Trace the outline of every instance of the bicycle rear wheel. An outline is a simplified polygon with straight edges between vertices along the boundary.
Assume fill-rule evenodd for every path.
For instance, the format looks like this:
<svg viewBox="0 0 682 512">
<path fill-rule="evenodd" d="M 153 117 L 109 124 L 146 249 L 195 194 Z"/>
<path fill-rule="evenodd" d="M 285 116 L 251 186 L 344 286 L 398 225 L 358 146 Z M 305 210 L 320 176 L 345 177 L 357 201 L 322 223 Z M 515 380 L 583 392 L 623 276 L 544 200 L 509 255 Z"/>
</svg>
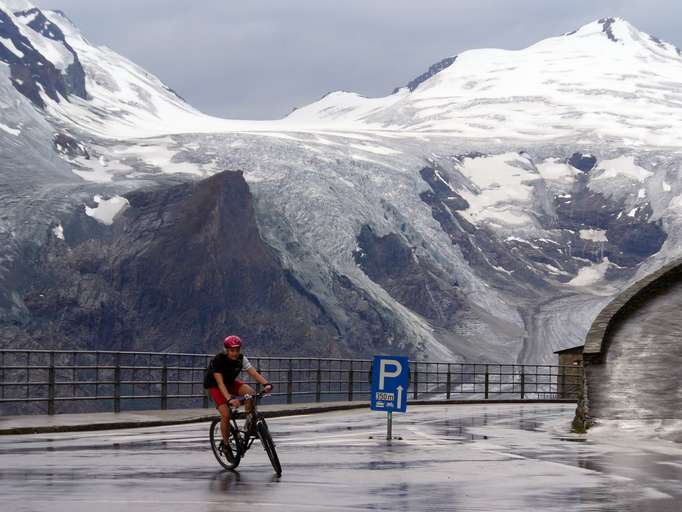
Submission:
<svg viewBox="0 0 682 512">
<path fill-rule="evenodd" d="M 264 448 L 277 475 L 281 477 L 282 469 L 275 447 L 275 445 L 270 434 L 268 427 L 264 419 L 260 418 L 257 423 L 257 427 L 260 440 Z"/>
<path fill-rule="evenodd" d="M 230 441 L 227 445 L 223 445 L 222 441 L 221 426 L 221 421 L 219 417 L 211 421 L 209 436 L 213 453 L 218 462 L 226 469 L 234 469 L 239 465 L 241 458 L 241 453 L 238 445 L 239 433 L 232 421 L 229 423 L 230 431 Z"/>
</svg>

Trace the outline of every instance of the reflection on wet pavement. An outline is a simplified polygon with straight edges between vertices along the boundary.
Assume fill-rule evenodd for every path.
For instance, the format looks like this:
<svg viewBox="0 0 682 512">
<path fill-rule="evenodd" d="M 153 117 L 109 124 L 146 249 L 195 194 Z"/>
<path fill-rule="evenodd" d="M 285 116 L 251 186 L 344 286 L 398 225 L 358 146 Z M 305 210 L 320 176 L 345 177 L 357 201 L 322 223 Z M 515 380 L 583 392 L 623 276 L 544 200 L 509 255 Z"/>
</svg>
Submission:
<svg viewBox="0 0 682 512">
<path fill-rule="evenodd" d="M 680 511 L 675 500 L 682 497 L 682 447 L 668 441 L 640 446 L 636 443 L 616 443 L 570 433 L 569 428 L 575 406 L 538 404 L 414 406 L 404 415 L 394 415 L 393 433 L 403 439 L 386 441 L 386 415 L 369 411 L 353 411 L 268 420 L 284 467 L 282 477 L 277 479 L 257 442 L 236 471 L 221 471 L 208 447 L 207 424 L 116 431 L 5 437 L 0 438 L 0 489 L 3 511 L 150 511 L 214 511 L 250 509 L 271 510 L 329 510 L 350 511 L 373 510 L 540 511 L 544 510 L 589 511 Z"/>
</svg>

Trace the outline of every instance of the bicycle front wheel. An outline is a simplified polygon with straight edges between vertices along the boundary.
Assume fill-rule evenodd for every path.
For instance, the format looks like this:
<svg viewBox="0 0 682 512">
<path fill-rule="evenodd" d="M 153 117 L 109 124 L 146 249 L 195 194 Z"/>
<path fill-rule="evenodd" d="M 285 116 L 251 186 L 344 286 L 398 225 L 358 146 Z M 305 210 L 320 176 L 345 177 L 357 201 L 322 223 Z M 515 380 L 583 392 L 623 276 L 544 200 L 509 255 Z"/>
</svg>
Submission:
<svg viewBox="0 0 682 512">
<path fill-rule="evenodd" d="M 265 419 L 261 418 L 257 423 L 257 427 L 260 440 L 269 458 L 274 470 L 278 476 L 281 476 L 282 468 L 271 436 L 267 425 Z"/>
<path fill-rule="evenodd" d="M 230 470 L 234 469 L 238 466 L 241 459 L 241 453 L 238 445 L 239 433 L 232 421 L 229 423 L 230 431 L 230 442 L 225 446 L 222 441 L 221 424 L 220 417 L 212 420 L 209 433 L 210 441 L 213 453 L 218 462 L 226 469 Z"/>
</svg>

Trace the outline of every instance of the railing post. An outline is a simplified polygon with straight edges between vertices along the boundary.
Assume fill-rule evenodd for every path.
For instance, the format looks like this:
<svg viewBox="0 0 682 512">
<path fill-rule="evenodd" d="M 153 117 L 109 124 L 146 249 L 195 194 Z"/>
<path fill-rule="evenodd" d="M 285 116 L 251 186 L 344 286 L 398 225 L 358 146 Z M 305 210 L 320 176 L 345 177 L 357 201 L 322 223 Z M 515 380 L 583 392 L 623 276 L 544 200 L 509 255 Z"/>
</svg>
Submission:
<svg viewBox="0 0 682 512">
<path fill-rule="evenodd" d="M 49 355 L 48 382 L 48 415 L 55 415 L 55 384 L 56 380 L 55 363 L 55 354 L 51 351 Z"/>
<path fill-rule="evenodd" d="M 417 363 L 415 363 L 414 367 L 413 377 L 414 377 L 413 398 L 416 400 L 418 397 L 418 385 L 419 381 L 418 374 L 418 368 Z"/>
<path fill-rule="evenodd" d="M 451 365 L 452 364 L 448 363 L 447 368 L 447 379 L 446 384 L 447 388 L 446 393 L 446 399 L 450 400 L 451 396 Z"/>
<path fill-rule="evenodd" d="M 316 386 L 316 392 L 315 396 L 316 398 L 316 402 L 320 402 L 321 400 L 321 360 L 317 358 L 317 365 Z"/>
<path fill-rule="evenodd" d="M 567 398 L 566 387 L 566 374 L 565 367 L 561 366 L 559 366 L 560 378 L 560 384 L 557 395 L 557 398 L 561 399 L 563 398 Z"/>
<path fill-rule="evenodd" d="M 75 351 L 71 353 L 71 357 L 72 375 L 71 377 L 72 381 L 72 392 L 71 396 L 74 397 L 76 396 L 76 374 L 77 358 L 77 354 Z"/>
<path fill-rule="evenodd" d="M 485 366 L 485 372 L 484 391 L 484 395 L 485 399 L 489 399 L 489 368 L 487 364 Z"/>
<path fill-rule="evenodd" d="M 521 366 L 521 399 L 524 399 L 525 395 L 525 375 L 524 366 Z"/>
<path fill-rule="evenodd" d="M 167 357 L 164 353 L 163 358 L 161 377 L 161 410 L 167 410 L 168 400 L 168 378 Z"/>
<path fill-rule="evenodd" d="M 5 368 L 4 370 L 5 364 L 5 352 L 0 352 L 0 396 L 3 400 L 5 397 Z"/>
<path fill-rule="evenodd" d="M 95 397 L 99 397 L 99 389 L 100 383 L 99 385 L 100 377 L 100 353 L 99 351 L 95 351 L 95 368 L 96 366 L 95 373 Z"/>
<path fill-rule="evenodd" d="M 121 354 L 117 352 L 114 355 L 114 412 L 116 413 L 120 412 L 121 390 L 121 379 L 120 356 Z"/>
<path fill-rule="evenodd" d="M 203 402 L 203 404 L 202 404 L 204 408 L 209 408 L 208 395 L 205 389 L 204 391 Z M 210 360 L 210 356 L 206 356 L 205 359 L 205 368 L 207 368 Z"/>
<path fill-rule="evenodd" d="M 293 403 L 293 378 L 292 359 L 288 359 L 289 364 L 287 376 L 287 403 L 289 404 Z"/>
<path fill-rule="evenodd" d="M 25 387 L 26 395 L 26 401 L 30 403 L 30 366 L 31 368 L 30 361 L 31 351 L 26 351 L 26 374 L 25 372 L 26 380 L 26 389 Z"/>
<path fill-rule="evenodd" d="M 262 371 L 259 358 L 257 358 L 252 360 L 253 365 L 260 374 Z M 260 387 L 262 386 L 260 382 L 255 382 L 255 389 L 256 393 L 260 393 L 262 388 Z"/>
<path fill-rule="evenodd" d="M 348 373 L 348 401 L 352 401 L 353 399 L 353 362 L 351 359 L 350 363 L 350 367 Z"/>
</svg>

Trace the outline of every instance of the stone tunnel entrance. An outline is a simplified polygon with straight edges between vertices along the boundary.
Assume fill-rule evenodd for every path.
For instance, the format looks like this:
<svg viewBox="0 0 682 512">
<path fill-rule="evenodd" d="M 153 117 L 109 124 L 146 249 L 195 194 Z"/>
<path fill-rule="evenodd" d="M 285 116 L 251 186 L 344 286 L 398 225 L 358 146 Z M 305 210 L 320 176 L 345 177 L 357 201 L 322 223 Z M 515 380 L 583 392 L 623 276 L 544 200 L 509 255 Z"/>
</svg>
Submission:
<svg viewBox="0 0 682 512">
<path fill-rule="evenodd" d="M 653 273 L 631 286 L 609 304 L 598 316 L 587 335 L 583 354 L 585 367 L 585 385 L 578 409 L 576 421 L 587 426 L 594 420 L 605 419 L 611 420 L 632 419 L 642 420 L 661 419 L 682 419 L 682 313 L 682 260 L 677 260 Z"/>
</svg>

